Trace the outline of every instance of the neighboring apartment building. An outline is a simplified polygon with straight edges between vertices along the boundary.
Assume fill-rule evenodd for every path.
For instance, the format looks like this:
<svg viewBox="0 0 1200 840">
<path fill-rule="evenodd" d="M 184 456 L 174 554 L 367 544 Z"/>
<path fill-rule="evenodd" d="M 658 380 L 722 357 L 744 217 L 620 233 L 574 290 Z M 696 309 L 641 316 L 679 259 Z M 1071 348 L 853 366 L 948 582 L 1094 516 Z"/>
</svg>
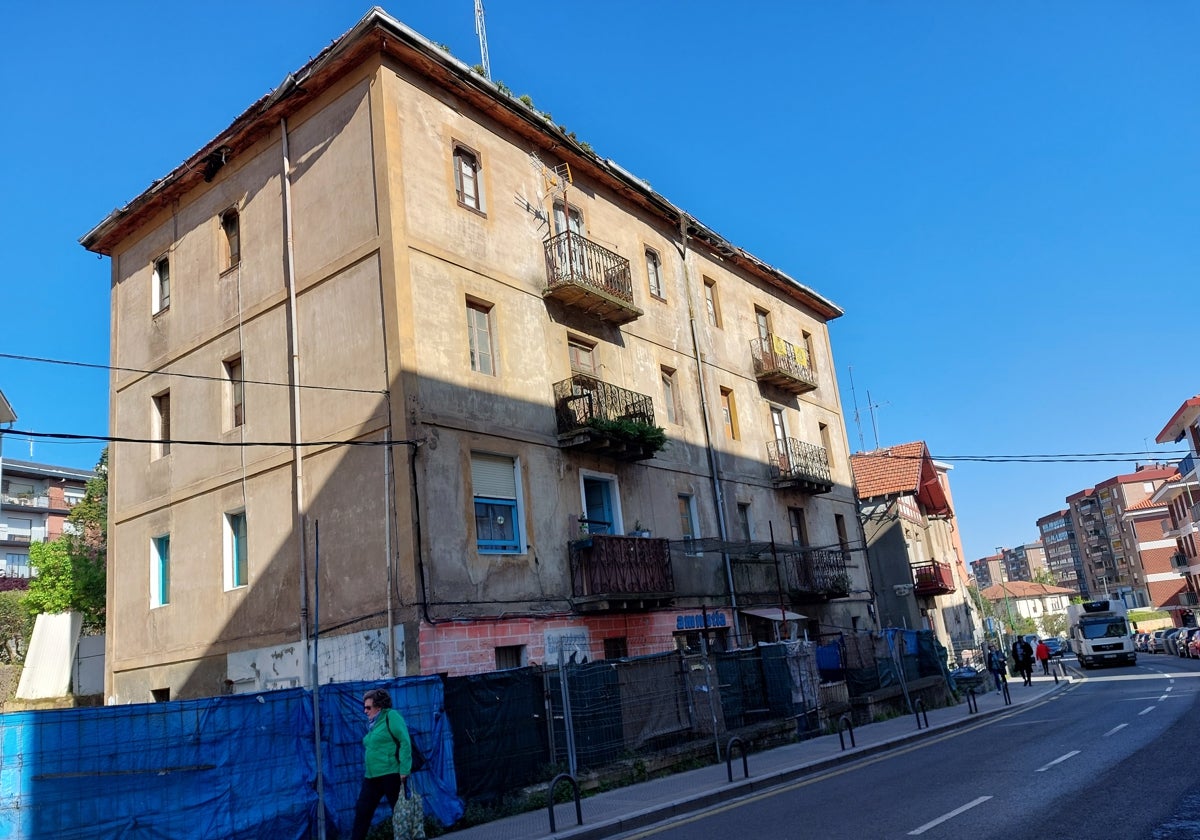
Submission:
<svg viewBox="0 0 1200 840">
<path fill-rule="evenodd" d="M 1151 502 L 1167 506 L 1167 518 L 1163 526 L 1163 537 L 1174 541 L 1174 548 L 1170 558 L 1170 570 L 1184 574 L 1186 588 L 1178 594 L 1179 603 L 1194 614 L 1200 603 L 1200 478 L 1196 467 L 1200 446 L 1200 395 L 1187 399 L 1158 434 L 1155 440 L 1161 444 L 1186 442 L 1189 452 L 1177 465 L 1178 477 L 1163 483 L 1151 497 Z"/>
<path fill-rule="evenodd" d="M 994 615 L 1012 632 L 1018 618 L 1032 619 L 1037 625 L 1039 634 L 1048 635 L 1054 633 L 1054 627 L 1047 627 L 1045 620 L 1048 616 L 1061 616 L 1065 618 L 1067 607 L 1072 597 L 1077 595 L 1075 590 L 1026 581 L 1018 580 L 992 585 L 981 591 L 982 597 L 992 603 Z"/>
<path fill-rule="evenodd" d="M 771 635 L 826 634 L 868 625 L 869 589 L 827 321 L 843 314 L 831 301 L 736 247 L 438 47 L 376 9 L 154 186 L 100 223 L 81 243 L 112 260 L 112 434 L 149 443 L 115 443 L 110 454 L 108 693 L 115 703 L 196 696 L 311 683 L 310 640 L 320 630 L 319 681 L 424 673 L 464 674 L 574 657 L 616 657 L 692 645 L 706 620 L 715 645 Z M 185 440 L 217 441 L 226 447 L 190 447 Z M 778 563 L 766 563 L 774 530 Z"/>
<path fill-rule="evenodd" d="M 1046 566 L 1057 582 L 1059 586 L 1077 591 L 1086 601 L 1089 597 L 1084 576 L 1082 572 L 1082 560 L 1070 510 L 1064 509 L 1038 519 L 1036 524 L 1040 535 L 1040 541 L 1044 549 Z"/>
<path fill-rule="evenodd" d="M 1170 612 L 1175 626 L 1193 625 L 1190 599 L 1185 597 L 1188 589 L 1186 567 L 1178 563 L 1176 540 L 1171 528 L 1167 505 L 1162 502 L 1155 502 L 1151 496 L 1133 504 L 1122 512 L 1123 532 L 1130 541 L 1138 562 L 1140 575 L 1145 584 L 1149 605 L 1155 609 Z"/>
<path fill-rule="evenodd" d="M 879 620 L 883 626 L 931 629 L 952 653 L 978 646 L 982 626 L 967 589 L 967 582 L 948 484 L 948 468 L 938 466 L 931 457 L 924 442 L 918 441 L 871 452 L 853 454 L 851 458 L 874 586 Z"/>
<path fill-rule="evenodd" d="M 89 471 L 5 458 L 0 465 L 0 542 L 3 552 L 0 562 L 0 577 L 30 577 L 29 548 L 32 543 L 54 540 L 61 535 L 70 509 L 85 496 L 87 482 L 94 474 Z"/>
<path fill-rule="evenodd" d="M 1005 574 L 1003 566 L 1003 553 L 993 555 L 975 560 L 970 564 L 976 587 L 982 590 L 1005 579 Z"/>
<path fill-rule="evenodd" d="M 1008 581 L 1031 581 L 1038 573 L 1047 569 L 1046 555 L 1043 544 L 1039 541 L 1001 550 L 1001 563 L 1004 579 Z"/>
</svg>

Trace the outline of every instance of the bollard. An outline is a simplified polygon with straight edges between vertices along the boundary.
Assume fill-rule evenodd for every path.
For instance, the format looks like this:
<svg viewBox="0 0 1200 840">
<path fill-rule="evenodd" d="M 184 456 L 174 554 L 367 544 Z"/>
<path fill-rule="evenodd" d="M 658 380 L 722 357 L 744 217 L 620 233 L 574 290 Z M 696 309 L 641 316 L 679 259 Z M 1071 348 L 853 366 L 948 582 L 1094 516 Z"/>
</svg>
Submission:
<svg viewBox="0 0 1200 840">
<path fill-rule="evenodd" d="M 914 702 L 914 712 L 916 717 L 918 730 L 922 730 L 922 715 L 924 715 L 924 728 L 928 728 L 929 724 L 927 711 L 924 702 L 922 698 L 917 698 Z"/>
<path fill-rule="evenodd" d="M 1012 705 L 1012 700 L 1007 679 L 1002 680 L 1003 694 L 1005 705 Z"/>
<path fill-rule="evenodd" d="M 838 727 L 839 741 L 843 752 L 846 748 L 843 733 L 845 729 L 849 730 L 851 746 L 856 747 L 852 722 L 849 715 L 843 715 L 839 720 Z"/>
<path fill-rule="evenodd" d="M 748 762 L 745 745 L 742 739 L 738 737 L 733 737 L 728 741 L 726 749 L 727 761 L 727 772 L 728 780 L 731 784 L 733 780 L 732 761 L 732 752 L 735 745 L 740 747 L 743 764 L 744 778 L 748 778 Z"/>
<path fill-rule="evenodd" d="M 974 714 L 978 712 L 978 701 L 975 693 L 974 686 L 968 690 L 967 698 L 969 714 Z"/>
<path fill-rule="evenodd" d="M 554 790 L 560 781 L 565 780 L 572 784 L 578 825 L 583 825 L 582 817 L 580 793 L 579 785 L 573 776 L 567 773 L 560 773 L 551 782 L 547 793 L 550 830 L 551 835 L 556 832 L 556 827 L 554 809 Z"/>
</svg>

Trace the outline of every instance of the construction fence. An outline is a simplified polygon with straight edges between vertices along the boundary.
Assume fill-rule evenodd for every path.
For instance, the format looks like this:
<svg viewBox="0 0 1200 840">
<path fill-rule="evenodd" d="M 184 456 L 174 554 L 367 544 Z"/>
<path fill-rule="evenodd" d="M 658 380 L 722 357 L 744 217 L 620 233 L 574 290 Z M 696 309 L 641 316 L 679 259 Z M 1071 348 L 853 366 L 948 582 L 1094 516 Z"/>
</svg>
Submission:
<svg viewBox="0 0 1200 840">
<path fill-rule="evenodd" d="M 802 737 L 816 732 L 865 693 L 945 671 L 945 655 L 928 632 L 890 631 L 881 636 L 860 633 L 718 651 L 681 649 L 655 655 L 580 663 L 556 663 L 461 677 L 421 677 L 324 685 L 316 692 L 298 689 L 150 704 L 0 714 L 0 838 L 170 837 L 175 838 L 315 838 L 321 813 L 330 837 L 347 835 L 362 774 L 363 693 L 371 687 L 387 687 L 430 765 L 413 777 L 430 815 L 446 826 L 460 819 L 466 802 L 494 803 L 563 771 L 581 773 L 691 745 L 720 756 L 729 736 L 767 721 L 786 721 Z"/>
</svg>

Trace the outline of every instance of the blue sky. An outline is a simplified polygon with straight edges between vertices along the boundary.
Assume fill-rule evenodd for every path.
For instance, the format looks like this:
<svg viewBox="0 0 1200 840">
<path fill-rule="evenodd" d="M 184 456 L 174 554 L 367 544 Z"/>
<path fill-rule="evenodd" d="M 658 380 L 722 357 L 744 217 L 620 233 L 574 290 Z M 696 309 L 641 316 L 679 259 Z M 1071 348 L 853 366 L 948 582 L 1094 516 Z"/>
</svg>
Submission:
<svg viewBox="0 0 1200 840">
<path fill-rule="evenodd" d="M 866 393 L 875 404 L 879 445 L 925 439 L 935 457 L 1161 451 L 1152 440 L 1182 401 L 1196 393 L 1200 191 L 1200 54 L 1194 49 L 1200 6 L 1192 3 L 758 2 L 607 0 L 603 4 L 490 0 L 487 19 L 492 74 L 586 141 L 728 238 L 836 301 L 847 313 L 830 328 L 852 451 L 876 446 Z M 367 12 L 365 3 L 280 2 L 8 4 L 0 14 L 8 38 L 0 56 L 7 115 L 0 139 L 1 217 L 9 244 L 2 354 L 107 364 L 109 261 L 83 251 L 76 239 L 183 160 Z M 1066 495 L 1133 468 L 1130 458 L 1112 463 L 997 464 L 955 460 L 952 483 L 968 560 L 1036 538 L 1035 519 L 1062 507 Z M 17 428 L 39 432 L 108 433 L 106 372 L 0 358 L 0 386 L 20 416 Z M 385 5 L 390 13 L 471 64 L 479 61 L 471 0 Z M 36 441 L 35 461 L 92 467 L 100 446 Z M 29 459 L 29 441 L 8 434 L 3 455 Z M 851 369 L 863 426 L 855 427 Z"/>
</svg>

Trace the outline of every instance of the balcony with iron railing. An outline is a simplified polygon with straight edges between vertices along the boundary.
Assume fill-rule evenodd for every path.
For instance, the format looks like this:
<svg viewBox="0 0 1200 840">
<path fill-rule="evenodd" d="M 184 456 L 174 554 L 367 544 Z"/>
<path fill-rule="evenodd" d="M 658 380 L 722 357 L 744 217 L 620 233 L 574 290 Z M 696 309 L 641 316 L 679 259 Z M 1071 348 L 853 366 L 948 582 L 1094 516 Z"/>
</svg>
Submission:
<svg viewBox="0 0 1200 840">
<path fill-rule="evenodd" d="M 670 544 L 667 539 L 603 534 L 594 534 L 569 543 L 568 549 L 572 580 L 573 603 L 579 611 L 646 609 L 667 605 L 675 595 L 670 553 Z"/>
<path fill-rule="evenodd" d="M 584 374 L 576 374 L 569 379 L 554 384 L 553 392 L 559 447 L 597 453 L 622 461 L 636 461 L 650 458 L 665 445 L 665 433 L 654 424 L 653 404 L 650 397 L 603 381 Z"/>
<path fill-rule="evenodd" d="M 1181 479 L 1187 479 L 1189 475 L 1195 471 L 1195 457 L 1193 453 L 1189 453 L 1177 463 L 1177 469 Z"/>
<path fill-rule="evenodd" d="M 828 455 L 826 448 L 791 438 L 769 441 L 767 445 L 769 470 L 776 487 L 793 487 L 815 494 L 829 493 L 832 489 L 833 483 Z"/>
<path fill-rule="evenodd" d="M 750 344 L 755 375 L 759 382 L 767 383 L 794 394 L 801 394 L 817 389 L 818 383 L 814 361 L 805 347 L 793 344 L 769 332 L 765 337 L 754 338 Z"/>
<path fill-rule="evenodd" d="M 7 505 L 17 505 L 26 507 L 45 508 L 50 508 L 50 499 L 48 495 L 40 495 L 28 493 L 19 493 L 17 494 L 5 493 L 0 496 L 0 501 Z"/>
<path fill-rule="evenodd" d="M 779 546 L 775 552 L 767 551 L 756 554 L 731 554 L 730 559 L 733 581 L 739 604 L 743 606 L 777 605 L 782 597 L 791 605 L 823 603 L 831 599 L 848 596 L 850 589 L 850 580 L 848 572 L 847 552 L 836 549 L 801 548 L 793 546 Z"/>
<path fill-rule="evenodd" d="M 914 584 L 914 594 L 919 595 L 940 595 L 953 593 L 955 589 L 951 565 L 945 563 L 932 561 L 923 563 L 913 564 L 912 569 Z"/>
<path fill-rule="evenodd" d="M 1171 562 L 1173 567 L 1178 568 L 1187 568 L 1190 564 L 1189 558 L 1183 552 L 1176 552 L 1171 555 Z"/>
<path fill-rule="evenodd" d="M 1162 521 L 1162 533 L 1165 538 L 1179 538 L 1200 532 L 1200 525 L 1193 521 L 1187 521 L 1179 523 L 1173 523 L 1168 519 Z"/>
<path fill-rule="evenodd" d="M 603 321 L 617 325 L 623 324 L 639 318 L 644 312 L 634 304 L 632 278 L 629 260 L 573 231 L 564 231 L 545 241 L 547 284 L 543 296 Z"/>
</svg>

